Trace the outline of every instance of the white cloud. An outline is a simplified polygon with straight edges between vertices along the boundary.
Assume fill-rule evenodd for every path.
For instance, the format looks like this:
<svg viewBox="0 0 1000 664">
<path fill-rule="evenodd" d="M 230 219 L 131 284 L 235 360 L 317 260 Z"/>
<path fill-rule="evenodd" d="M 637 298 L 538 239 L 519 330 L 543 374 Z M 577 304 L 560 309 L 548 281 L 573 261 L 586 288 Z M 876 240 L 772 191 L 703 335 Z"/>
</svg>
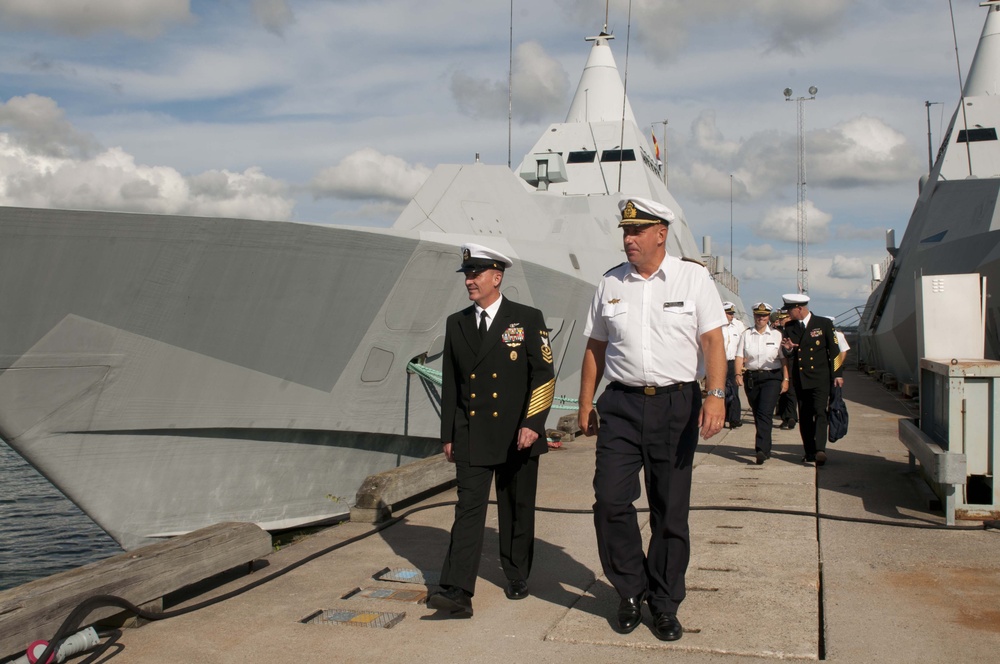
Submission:
<svg viewBox="0 0 1000 664">
<path fill-rule="evenodd" d="M 797 243 L 798 239 L 798 218 L 796 206 L 771 207 L 764 215 L 763 219 L 755 225 L 754 231 L 759 237 Z M 805 209 L 807 226 L 807 240 L 809 244 L 821 244 L 827 241 L 829 234 L 829 225 L 833 216 L 816 208 L 812 201 L 806 201 Z"/>
<path fill-rule="evenodd" d="M 799 53 L 804 45 L 829 40 L 840 31 L 848 11 L 859 0 L 811 0 L 807 2 L 789 2 L 785 0 L 745 0 L 729 3 L 693 2 L 686 0 L 635 0 L 632 4 L 632 32 L 644 50 L 660 60 L 670 59 L 688 44 L 688 35 L 694 28 L 715 24 L 722 26 L 736 24 L 747 18 L 756 32 L 755 37 L 761 41 L 760 50 Z M 572 5 L 580 21 L 593 20 L 594 8 L 592 0 L 575 0 Z M 625 19 L 621 18 L 618 25 L 608 26 L 620 37 L 626 32 Z"/>
<path fill-rule="evenodd" d="M 225 171 L 211 171 L 187 178 L 170 167 L 137 165 L 134 158 L 119 148 L 108 149 L 89 159 L 70 159 L 33 154 L 12 142 L 9 134 L 0 134 L 0 204 L 44 208 L 89 209 L 267 219 L 289 219 L 294 205 L 284 184 L 265 175 L 256 167 L 240 173 Z"/>
<path fill-rule="evenodd" d="M 66 118 L 63 110 L 50 98 L 32 94 L 21 97 L 13 97 L 6 102 L 0 105 L 0 128 L 9 130 L 19 144 L 32 154 L 55 157 L 84 156 L 97 149 L 97 143 L 94 138 L 76 130 Z"/>
<path fill-rule="evenodd" d="M 412 197 L 430 174 L 430 169 L 420 164 L 411 166 L 398 157 L 382 154 L 372 148 L 364 148 L 345 157 L 338 165 L 326 168 L 319 172 L 309 185 L 309 189 L 316 198 L 387 199 L 404 203 Z"/>
<path fill-rule="evenodd" d="M 738 255 L 742 258 L 751 261 L 773 261 L 785 256 L 769 244 L 762 245 L 749 245 Z"/>
<path fill-rule="evenodd" d="M 555 113 L 565 113 L 568 102 L 569 77 L 560 63 L 549 56 L 538 42 L 527 42 L 517 46 L 514 52 L 511 89 L 513 115 L 520 123 L 551 120 Z M 457 71 L 451 77 L 451 92 L 460 110 L 465 114 L 475 118 L 490 119 L 506 118 L 508 114 L 508 82 L 476 78 L 462 71 Z"/>
<path fill-rule="evenodd" d="M 852 279 L 863 278 L 869 274 L 869 268 L 866 266 L 861 258 L 851 258 L 838 254 L 833 257 L 828 276 L 839 279 Z"/>
<path fill-rule="evenodd" d="M 807 159 L 810 180 L 834 188 L 859 187 L 894 183 L 915 178 L 922 168 L 920 157 L 902 134 L 889 126 L 880 119 L 863 115 L 835 125 L 831 129 L 809 132 L 807 136 Z"/>
<path fill-rule="evenodd" d="M 265 29 L 279 36 L 283 35 L 286 28 L 294 22 L 295 18 L 293 13 L 286 0 L 253 0 L 251 7 L 255 17 Z"/>
<path fill-rule="evenodd" d="M 0 204 L 44 208 L 90 209 L 276 219 L 290 219 L 294 204 L 285 184 L 264 174 L 259 168 L 251 167 L 240 173 L 223 170 L 210 170 L 199 175 L 185 176 L 171 167 L 137 164 L 134 157 L 120 148 L 102 149 L 95 139 L 77 130 L 65 117 L 63 111 L 51 98 L 30 95 L 11 99 L 0 106 L 0 128 L 9 130 L 0 134 Z"/>
<path fill-rule="evenodd" d="M 82 37 L 106 31 L 118 31 L 134 37 L 149 38 L 159 34 L 170 25 L 191 20 L 190 0 L 58 0 L 0 0 L 0 22 L 7 27 L 48 30 L 59 33 Z"/>
</svg>

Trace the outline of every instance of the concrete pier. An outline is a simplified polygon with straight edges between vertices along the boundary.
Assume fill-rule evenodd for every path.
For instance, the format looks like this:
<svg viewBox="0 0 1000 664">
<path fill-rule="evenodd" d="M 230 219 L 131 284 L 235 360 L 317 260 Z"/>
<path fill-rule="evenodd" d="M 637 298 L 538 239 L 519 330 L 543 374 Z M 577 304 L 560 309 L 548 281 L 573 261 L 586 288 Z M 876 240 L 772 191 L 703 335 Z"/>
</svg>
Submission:
<svg viewBox="0 0 1000 664">
<path fill-rule="evenodd" d="M 1000 650 L 1000 531 L 921 530 L 856 520 L 915 526 L 944 524 L 942 514 L 931 510 L 929 491 L 909 468 L 906 450 L 897 438 L 897 418 L 909 415 L 903 400 L 869 377 L 848 371 L 845 390 L 851 420 L 848 437 L 828 447 L 829 461 L 822 469 L 803 463 L 799 431 L 775 431 L 774 457 L 762 466 L 754 465 L 754 428 L 747 412 L 744 426 L 701 443 L 696 459 L 688 595 L 678 615 L 686 630 L 681 641 L 659 642 L 649 630 L 650 616 L 630 635 L 619 635 L 610 627 L 618 602 L 599 565 L 591 514 L 555 511 L 589 510 L 592 504 L 593 438 L 577 438 L 542 458 L 539 488 L 535 568 L 529 581 L 531 597 L 520 601 L 506 600 L 497 553 L 496 514 L 492 508 L 471 620 L 442 619 L 419 600 L 431 586 L 372 578 L 385 568 L 423 571 L 433 581 L 446 549 L 453 512 L 454 488 L 395 514 L 405 518 L 365 538 L 324 554 L 245 594 L 190 614 L 125 630 L 115 649 L 114 664 L 216 662 L 523 662 L 624 663 L 657 661 L 742 663 L 778 659 L 848 662 L 928 662 L 993 661 Z M 228 592 L 374 529 L 370 524 L 346 522 L 268 556 L 268 567 L 186 600 L 181 606 Z M 301 621 L 321 611 L 358 616 L 351 624 L 305 624 Z M 395 621 L 390 628 L 361 626 Z M 818 513 L 847 520 L 820 519 Z"/>
</svg>

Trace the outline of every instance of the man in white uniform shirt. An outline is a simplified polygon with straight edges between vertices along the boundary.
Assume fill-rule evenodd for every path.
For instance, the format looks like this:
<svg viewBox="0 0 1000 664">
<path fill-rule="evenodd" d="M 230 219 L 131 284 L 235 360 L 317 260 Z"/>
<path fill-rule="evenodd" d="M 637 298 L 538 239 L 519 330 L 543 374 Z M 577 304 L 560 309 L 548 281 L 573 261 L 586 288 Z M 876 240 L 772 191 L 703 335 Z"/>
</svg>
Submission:
<svg viewBox="0 0 1000 664">
<path fill-rule="evenodd" d="M 621 597 L 615 629 L 628 634 L 640 623 L 643 599 L 647 600 L 653 617 L 652 630 L 657 639 L 672 641 L 681 638 L 683 630 L 676 613 L 685 596 L 684 579 L 690 555 L 688 519 L 693 461 L 699 429 L 706 440 L 721 430 L 725 416 L 724 390 L 726 367 L 722 327 L 726 322 L 720 296 L 705 266 L 666 255 L 665 244 L 673 212 L 658 202 L 632 197 L 620 202 L 624 248 L 628 261 L 608 271 L 598 286 L 583 334 L 588 337 L 581 374 L 579 425 L 589 435 L 597 434 L 594 517 L 600 558 L 604 573 Z M 652 534 L 645 554 L 633 502 L 640 497 L 639 471 L 644 471 Z M 601 376 L 611 382 L 596 403 L 601 427 L 591 405 Z M 702 371 L 702 358 L 708 394 L 703 405 L 698 380 Z"/>
<path fill-rule="evenodd" d="M 726 420 L 729 428 L 734 429 L 742 426 L 742 408 L 736 381 L 735 361 L 737 348 L 742 333 L 747 329 L 745 324 L 739 319 L 735 317 L 736 312 L 735 303 L 725 301 L 723 305 L 727 319 L 727 323 L 723 328 L 727 366 L 726 386 L 727 390 L 726 401 Z"/>
</svg>

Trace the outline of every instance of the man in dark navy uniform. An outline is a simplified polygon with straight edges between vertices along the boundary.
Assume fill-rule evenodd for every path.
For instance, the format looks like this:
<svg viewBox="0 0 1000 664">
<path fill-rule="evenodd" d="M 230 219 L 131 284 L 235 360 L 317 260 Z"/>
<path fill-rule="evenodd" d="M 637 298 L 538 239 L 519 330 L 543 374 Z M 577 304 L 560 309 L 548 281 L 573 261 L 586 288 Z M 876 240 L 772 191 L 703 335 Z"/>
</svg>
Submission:
<svg viewBox="0 0 1000 664">
<path fill-rule="evenodd" d="M 805 452 L 803 462 L 814 462 L 818 466 L 822 466 L 827 462 L 826 446 L 828 431 L 827 409 L 832 386 L 843 386 L 842 369 L 836 362 L 840 352 L 832 321 L 822 316 L 811 315 L 808 307 L 809 297 L 803 294 L 785 294 L 783 298 L 783 308 L 789 312 L 791 320 L 784 327 L 782 349 L 789 363 L 789 368 L 798 404 L 800 433 Z"/>
<path fill-rule="evenodd" d="M 522 599 L 529 594 L 527 582 L 532 563 L 534 540 L 534 514 L 539 455 L 548 450 L 544 427 L 555 389 L 552 353 L 542 312 L 502 297 L 500 289 L 505 270 L 513 265 L 511 259 L 482 245 L 468 244 L 462 246 L 464 282 L 474 305 L 448 317 L 443 357 L 441 437 L 447 459 L 456 464 L 458 499 L 450 543 L 441 574 L 441 591 L 430 596 L 428 606 L 464 618 L 473 615 L 472 604 L 483 542 L 491 480 L 495 480 L 498 509 L 500 557 L 507 584 L 504 592 L 509 599 Z"/>
</svg>

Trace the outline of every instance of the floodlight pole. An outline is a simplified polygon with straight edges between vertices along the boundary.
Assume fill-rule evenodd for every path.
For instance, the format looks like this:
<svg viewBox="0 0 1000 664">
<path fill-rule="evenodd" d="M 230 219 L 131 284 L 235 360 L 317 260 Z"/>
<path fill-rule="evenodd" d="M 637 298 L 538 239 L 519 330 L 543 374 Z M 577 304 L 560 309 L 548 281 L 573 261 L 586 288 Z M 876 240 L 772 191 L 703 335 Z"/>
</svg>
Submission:
<svg viewBox="0 0 1000 664">
<path fill-rule="evenodd" d="M 810 86 L 809 91 L 810 97 L 801 96 L 793 99 L 790 87 L 784 90 L 786 101 L 795 101 L 797 105 L 797 141 L 798 163 L 797 190 L 797 225 L 798 247 L 797 286 L 799 294 L 808 294 L 807 246 L 808 242 L 806 199 L 806 169 L 803 131 L 804 119 L 803 102 L 813 100 L 818 90 L 815 86 Z"/>
</svg>

